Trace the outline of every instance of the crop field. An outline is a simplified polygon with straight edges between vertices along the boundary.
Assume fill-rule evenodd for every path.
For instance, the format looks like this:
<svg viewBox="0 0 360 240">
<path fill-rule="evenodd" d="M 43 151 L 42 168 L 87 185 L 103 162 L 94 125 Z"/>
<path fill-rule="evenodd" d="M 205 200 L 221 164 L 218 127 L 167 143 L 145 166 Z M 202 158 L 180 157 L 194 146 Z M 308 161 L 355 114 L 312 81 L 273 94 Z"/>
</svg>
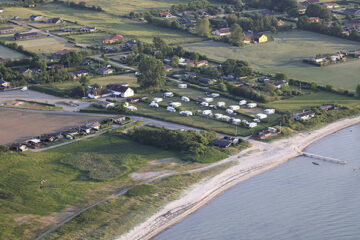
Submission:
<svg viewBox="0 0 360 240">
<path fill-rule="evenodd" d="M 175 153 L 148 146 L 141 145 L 116 136 L 106 134 L 54 149 L 50 152 L 32 153 L 34 152 L 0 154 L 0 179 L 1 183 L 0 214 L 0 239 L 34 239 L 34 231 L 52 223 L 50 214 L 64 210 L 70 204 L 74 204 L 80 201 L 84 201 L 91 195 L 88 201 L 92 202 L 111 194 L 110 186 L 124 187 L 130 183 L 128 175 L 143 166 L 150 160 L 155 160 L 177 156 Z M 40 184 L 40 180 L 46 180 L 45 184 Z M 109 186 L 108 190 L 103 186 Z"/>
<path fill-rule="evenodd" d="M 360 48 L 360 44 L 355 42 L 311 32 L 295 30 L 295 31 L 281 33 L 273 35 L 274 41 L 262 44 L 253 44 L 240 47 L 233 47 L 223 43 L 210 41 L 188 44 L 183 45 L 186 49 L 204 54 L 211 58 L 223 61 L 229 58 L 241 59 L 247 61 L 258 70 L 271 73 L 282 72 L 286 73 L 290 78 L 312 82 L 316 82 L 322 85 L 331 84 L 338 88 L 348 89 L 353 91 L 360 82 L 360 60 L 337 64 L 325 67 L 318 67 L 303 63 L 303 59 L 315 56 L 317 54 L 335 53 L 341 50 L 354 50 Z"/>
<path fill-rule="evenodd" d="M 1 45 L 0 46 L 0 57 L 4 59 L 19 59 L 24 57 L 24 55 L 14 50 L 8 48 Z"/>
<path fill-rule="evenodd" d="M 67 7 L 66 6 L 54 3 L 44 3 L 34 9 L 24 8 L 8 8 L 5 15 L 11 17 L 15 15 L 28 18 L 31 14 L 41 14 L 47 17 L 61 17 L 62 19 L 71 21 L 83 25 L 92 26 L 109 33 L 121 34 L 128 38 L 137 38 L 144 41 L 151 42 L 154 36 L 159 36 L 169 43 L 183 43 L 199 41 L 202 39 L 193 35 L 166 28 L 162 28 L 151 25 L 130 20 L 130 19 L 106 12 L 99 12 L 88 10 L 80 10 Z M 155 5 L 158 7 L 157 2 L 149 1 Z M 137 6 L 140 10 L 141 5 Z M 121 4 L 118 8 L 122 8 Z M 96 5 L 100 5 L 97 2 Z"/>
<path fill-rule="evenodd" d="M 335 104 L 350 107 L 359 106 L 360 102 L 358 99 L 342 95 L 331 93 L 320 91 L 322 92 L 314 92 L 308 93 L 304 95 L 282 100 L 269 103 L 268 105 L 281 111 L 287 111 L 291 112 L 298 111 L 312 107 L 321 105 L 326 104 Z"/>
</svg>

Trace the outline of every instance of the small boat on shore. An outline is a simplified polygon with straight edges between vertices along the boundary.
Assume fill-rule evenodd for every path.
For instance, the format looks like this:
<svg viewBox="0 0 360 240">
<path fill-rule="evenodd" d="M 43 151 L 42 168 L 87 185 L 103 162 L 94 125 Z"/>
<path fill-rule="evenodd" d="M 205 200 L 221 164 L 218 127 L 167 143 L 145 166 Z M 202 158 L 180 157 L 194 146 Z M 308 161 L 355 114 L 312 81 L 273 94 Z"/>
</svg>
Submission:
<svg viewBox="0 0 360 240">
<path fill-rule="evenodd" d="M 316 162 L 312 162 L 313 165 L 318 165 L 320 164 Z"/>
</svg>

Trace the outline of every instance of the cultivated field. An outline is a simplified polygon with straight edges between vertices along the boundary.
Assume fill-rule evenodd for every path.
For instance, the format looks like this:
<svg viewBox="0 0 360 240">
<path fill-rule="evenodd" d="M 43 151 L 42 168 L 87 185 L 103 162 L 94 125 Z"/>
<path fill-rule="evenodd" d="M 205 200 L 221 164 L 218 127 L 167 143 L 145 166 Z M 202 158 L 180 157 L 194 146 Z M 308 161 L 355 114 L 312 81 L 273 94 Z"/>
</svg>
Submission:
<svg viewBox="0 0 360 240">
<path fill-rule="evenodd" d="M 302 63 L 303 58 L 309 58 L 321 53 L 334 53 L 340 50 L 354 50 L 360 48 L 360 44 L 355 42 L 305 31 L 294 31 L 290 32 L 280 33 L 273 36 L 274 40 L 264 44 L 254 44 L 241 47 L 232 47 L 224 43 L 208 41 L 183 45 L 187 49 L 205 54 L 211 58 L 223 61 L 228 58 L 234 58 L 248 61 L 253 66 L 260 71 L 273 72 L 271 73 L 282 72 L 288 74 L 291 78 L 313 82 L 316 82 L 323 85 L 331 84 L 338 88 L 354 90 L 360 81 L 360 60 L 335 65 L 326 67 L 317 67 Z"/>
<path fill-rule="evenodd" d="M 0 123 L 1 127 L 0 136 L 0 144 L 9 144 L 13 142 L 19 142 L 42 134 L 55 132 L 63 130 L 72 127 L 78 126 L 85 123 L 87 121 L 102 119 L 104 117 L 92 117 L 84 115 L 62 115 L 60 114 L 31 112 L 25 111 L 13 110 L 1 108 L 0 111 Z"/>
<path fill-rule="evenodd" d="M 24 55 L 18 52 L 8 48 L 1 45 L 0 46 L 0 57 L 4 59 L 19 59 L 24 57 Z"/>
<path fill-rule="evenodd" d="M 52 3 L 44 3 L 34 9 L 24 8 L 6 8 L 6 16 L 11 17 L 15 15 L 28 18 L 31 14 L 41 14 L 47 17 L 61 17 L 62 19 L 72 21 L 82 25 L 94 26 L 101 30 L 111 33 L 121 34 L 128 38 L 137 38 L 144 41 L 151 42 L 154 36 L 159 36 L 169 43 L 182 43 L 198 41 L 202 39 L 190 34 L 184 33 L 174 30 L 162 28 L 130 20 L 130 19 L 106 12 L 99 12 L 88 10 L 81 10 L 70 8 L 60 4 Z M 122 8 L 121 3 L 118 8 Z M 154 6 L 158 6 L 153 2 Z M 97 2 L 96 5 L 100 5 Z"/>
</svg>

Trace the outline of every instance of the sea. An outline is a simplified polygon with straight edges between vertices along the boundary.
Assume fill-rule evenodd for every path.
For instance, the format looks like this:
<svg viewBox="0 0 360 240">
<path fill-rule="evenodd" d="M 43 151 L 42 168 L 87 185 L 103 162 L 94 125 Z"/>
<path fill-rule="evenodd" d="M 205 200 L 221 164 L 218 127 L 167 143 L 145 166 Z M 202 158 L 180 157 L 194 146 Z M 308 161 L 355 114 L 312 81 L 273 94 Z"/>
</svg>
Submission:
<svg viewBox="0 0 360 240">
<path fill-rule="evenodd" d="M 330 135 L 309 146 L 305 151 L 312 153 L 348 161 L 346 165 L 336 164 L 301 156 L 293 159 L 275 168 L 244 181 L 221 194 L 204 207 L 177 224 L 171 227 L 153 239 L 158 240 L 278 240 L 360 240 L 360 125 L 356 125 Z M 320 165 L 312 164 L 313 160 Z"/>
</svg>

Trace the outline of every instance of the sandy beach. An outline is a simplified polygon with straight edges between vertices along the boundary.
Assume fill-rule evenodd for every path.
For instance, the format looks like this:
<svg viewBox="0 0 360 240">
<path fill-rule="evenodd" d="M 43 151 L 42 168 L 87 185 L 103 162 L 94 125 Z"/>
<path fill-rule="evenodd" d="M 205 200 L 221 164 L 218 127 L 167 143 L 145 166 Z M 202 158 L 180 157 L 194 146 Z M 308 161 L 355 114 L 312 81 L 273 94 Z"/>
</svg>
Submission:
<svg viewBox="0 0 360 240">
<path fill-rule="evenodd" d="M 322 138 L 343 129 L 360 123 L 360 117 L 350 118 L 338 121 L 316 130 L 300 133 L 288 139 L 283 139 L 269 143 L 264 143 L 255 141 L 251 141 L 253 144 L 252 150 L 258 150 L 244 156 L 242 153 L 221 161 L 230 161 L 235 160 L 239 163 L 214 176 L 206 179 L 196 184 L 182 194 L 180 198 L 167 204 L 155 214 L 137 226 L 127 233 L 115 238 L 118 240 L 140 240 L 150 239 L 174 224 L 180 221 L 206 204 L 219 194 L 233 186 L 245 180 L 282 164 L 295 157 L 299 156 L 304 149 L 308 146 Z M 238 160 L 238 156 L 242 156 Z"/>
</svg>

